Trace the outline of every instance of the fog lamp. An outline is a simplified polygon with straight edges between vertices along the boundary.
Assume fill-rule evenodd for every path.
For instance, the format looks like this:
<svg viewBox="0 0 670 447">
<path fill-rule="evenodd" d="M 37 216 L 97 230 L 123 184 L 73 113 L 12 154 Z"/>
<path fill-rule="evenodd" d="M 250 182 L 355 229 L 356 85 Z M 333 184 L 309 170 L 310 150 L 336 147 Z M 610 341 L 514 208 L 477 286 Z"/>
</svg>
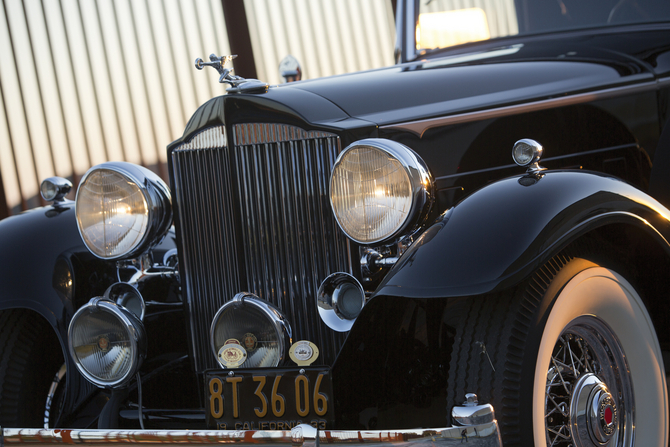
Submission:
<svg viewBox="0 0 670 447">
<path fill-rule="evenodd" d="M 285 359 L 288 348 L 291 344 L 292 333 L 290 325 L 280 311 L 269 303 L 250 293 L 238 293 L 234 298 L 221 307 L 213 319 L 210 332 L 211 347 L 219 365 L 225 368 L 235 368 L 241 366 L 246 368 L 273 367 L 278 365 Z"/>
<path fill-rule="evenodd" d="M 317 294 L 317 304 L 320 317 L 325 324 L 332 329 L 339 332 L 345 332 L 350 330 L 354 322 L 360 313 L 365 303 L 365 293 L 360 283 L 352 275 L 345 273 L 334 273 L 327 277 L 322 283 Z"/>
<path fill-rule="evenodd" d="M 69 348 L 76 365 L 82 375 L 95 385 L 104 388 L 108 387 L 117 388 L 124 386 L 136 373 L 146 355 L 146 338 L 143 325 L 133 313 L 111 301 L 96 296 L 77 311 L 73 317 L 68 330 Z"/>
</svg>

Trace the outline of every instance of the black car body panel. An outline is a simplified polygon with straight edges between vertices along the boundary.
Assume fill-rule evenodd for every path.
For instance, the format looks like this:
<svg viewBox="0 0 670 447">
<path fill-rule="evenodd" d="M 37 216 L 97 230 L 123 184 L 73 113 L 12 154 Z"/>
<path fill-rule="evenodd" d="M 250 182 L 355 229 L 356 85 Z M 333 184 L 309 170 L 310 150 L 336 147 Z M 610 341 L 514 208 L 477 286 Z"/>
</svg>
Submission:
<svg viewBox="0 0 670 447">
<path fill-rule="evenodd" d="M 667 208 L 619 179 L 594 173 L 563 171 L 552 171 L 539 178 L 530 175 L 513 177 L 493 183 L 477 191 L 439 218 L 410 248 L 384 279 L 375 294 L 419 298 L 464 296 L 486 294 L 508 287 L 526 277 L 572 241 L 589 232 L 615 223 L 638 227 L 649 234 L 666 251 L 670 252 L 670 224 Z"/>
</svg>

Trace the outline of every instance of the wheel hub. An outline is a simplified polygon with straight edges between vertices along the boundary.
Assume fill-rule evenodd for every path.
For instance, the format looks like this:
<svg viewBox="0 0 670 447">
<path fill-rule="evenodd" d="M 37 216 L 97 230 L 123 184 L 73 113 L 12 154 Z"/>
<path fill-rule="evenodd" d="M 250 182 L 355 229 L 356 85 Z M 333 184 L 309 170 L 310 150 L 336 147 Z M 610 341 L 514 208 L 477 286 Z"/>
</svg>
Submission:
<svg viewBox="0 0 670 447">
<path fill-rule="evenodd" d="M 614 439 L 618 429 L 619 421 L 617 409 L 615 402 L 605 383 L 601 381 L 599 377 L 592 373 L 586 373 L 575 383 L 570 406 L 570 414 L 572 439 L 578 440 L 578 445 L 608 445 L 610 440 Z"/>
<path fill-rule="evenodd" d="M 596 317 L 584 316 L 572 321 L 559 337 L 554 348 L 547 373 L 545 401 L 545 424 L 548 447 L 613 447 L 621 445 L 632 445 L 634 432 L 633 417 L 634 400 L 626 360 L 618 340 L 609 327 Z"/>
<path fill-rule="evenodd" d="M 618 426 L 618 417 L 616 405 L 611 395 L 605 388 L 596 391 L 592 399 L 592 407 L 589 415 L 591 430 L 591 434 L 594 440 L 604 443 L 608 442 L 613 436 L 617 430 Z"/>
</svg>

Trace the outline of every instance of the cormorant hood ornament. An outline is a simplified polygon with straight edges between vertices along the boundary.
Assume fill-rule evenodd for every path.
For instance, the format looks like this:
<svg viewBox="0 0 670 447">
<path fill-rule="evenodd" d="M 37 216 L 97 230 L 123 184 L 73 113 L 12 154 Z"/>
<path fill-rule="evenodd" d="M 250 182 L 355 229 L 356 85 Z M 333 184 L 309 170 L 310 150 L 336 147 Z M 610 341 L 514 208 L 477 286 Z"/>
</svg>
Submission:
<svg viewBox="0 0 670 447">
<path fill-rule="evenodd" d="M 265 93 L 268 89 L 268 84 L 256 79 L 246 79 L 232 74 L 233 68 L 225 68 L 226 64 L 238 56 L 236 55 L 231 55 L 219 57 L 213 53 L 209 55 L 210 62 L 204 62 L 202 58 L 197 58 L 195 62 L 195 66 L 198 70 L 202 70 L 206 66 L 214 67 L 220 75 L 219 79 L 219 83 L 226 83 L 232 86 L 225 91 L 231 93 Z"/>
</svg>

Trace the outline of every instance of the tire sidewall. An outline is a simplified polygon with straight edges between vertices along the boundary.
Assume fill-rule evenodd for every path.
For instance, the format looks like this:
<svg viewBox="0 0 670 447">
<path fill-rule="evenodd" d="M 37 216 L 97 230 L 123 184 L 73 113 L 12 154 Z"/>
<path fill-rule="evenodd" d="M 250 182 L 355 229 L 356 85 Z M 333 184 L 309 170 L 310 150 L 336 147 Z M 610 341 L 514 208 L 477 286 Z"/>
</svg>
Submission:
<svg viewBox="0 0 670 447">
<path fill-rule="evenodd" d="M 556 276 L 545 294 L 538 313 L 542 318 L 536 327 L 542 330 L 534 368 L 532 406 L 534 443 L 536 447 L 546 447 L 546 432 L 544 419 L 546 378 L 553 349 L 558 338 L 568 323 L 581 316 L 596 316 L 610 327 L 618 338 L 630 369 L 634 400 L 634 446 L 666 446 L 668 429 L 668 399 L 661 353 L 652 323 L 644 305 L 633 287 L 620 274 L 581 259 L 576 259 L 567 264 Z"/>
</svg>

